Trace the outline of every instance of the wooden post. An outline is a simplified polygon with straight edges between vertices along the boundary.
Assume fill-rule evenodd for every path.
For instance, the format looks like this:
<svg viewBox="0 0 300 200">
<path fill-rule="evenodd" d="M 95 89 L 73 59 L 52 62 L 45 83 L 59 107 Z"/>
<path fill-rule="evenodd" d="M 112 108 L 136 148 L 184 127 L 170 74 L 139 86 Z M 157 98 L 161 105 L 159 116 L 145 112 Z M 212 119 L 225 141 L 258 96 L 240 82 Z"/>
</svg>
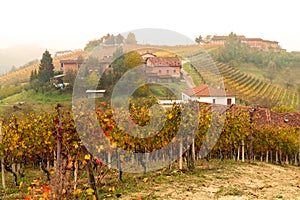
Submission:
<svg viewBox="0 0 300 200">
<path fill-rule="evenodd" d="M 108 150 L 107 155 L 107 163 L 108 169 L 111 169 L 111 154 L 110 150 Z"/>
<path fill-rule="evenodd" d="M 245 147 L 244 141 L 244 137 L 242 140 L 242 162 L 246 161 L 245 160 L 245 150 L 244 145 Z"/>
<path fill-rule="evenodd" d="M 192 158 L 195 163 L 196 156 L 195 155 L 195 141 L 193 137 L 192 144 Z"/>
<path fill-rule="evenodd" d="M 183 157 L 182 159 L 183 149 L 182 138 L 180 138 L 180 142 L 179 157 L 179 169 L 182 169 L 182 167 Z"/>
<path fill-rule="evenodd" d="M 240 144 L 238 147 L 237 157 L 237 161 L 241 160 L 240 159 Z"/>
<path fill-rule="evenodd" d="M 2 185 L 4 190 L 6 189 L 5 174 L 4 160 L 4 156 L 2 156 L 1 159 L 1 167 L 2 181 Z M 0 121 L 0 144 L 2 144 L 3 137 L 2 136 L 2 124 Z"/>
<path fill-rule="evenodd" d="M 299 149 L 298 150 L 298 165 L 300 165 L 300 134 L 298 140 L 299 144 L 299 148 L 298 146 Z M 298 130 L 299 132 L 299 129 Z"/>
<path fill-rule="evenodd" d="M 62 137 L 61 128 L 62 124 L 61 122 L 60 109 L 61 105 L 59 104 L 58 103 L 56 107 L 58 122 L 58 126 L 56 129 L 56 141 L 57 145 L 56 156 L 56 175 L 58 178 L 57 180 L 59 181 L 58 186 L 56 191 L 56 195 L 61 195 L 63 190 L 63 186 L 64 182 L 63 183 L 62 165 L 62 157 L 61 153 L 62 149 Z M 63 198 L 62 197 L 58 197 L 59 200 Z"/>
<path fill-rule="evenodd" d="M 78 189 L 77 188 L 78 180 L 78 171 L 79 167 L 78 163 L 78 159 L 76 158 L 74 162 L 74 190 Z"/>
</svg>

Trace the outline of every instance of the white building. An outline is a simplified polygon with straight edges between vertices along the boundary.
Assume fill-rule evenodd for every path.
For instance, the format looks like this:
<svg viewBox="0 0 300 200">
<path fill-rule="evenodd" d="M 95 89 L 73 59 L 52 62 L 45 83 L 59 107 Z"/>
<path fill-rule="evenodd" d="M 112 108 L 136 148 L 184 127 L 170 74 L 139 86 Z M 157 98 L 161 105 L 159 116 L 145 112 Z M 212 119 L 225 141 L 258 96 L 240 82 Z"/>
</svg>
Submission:
<svg viewBox="0 0 300 200">
<path fill-rule="evenodd" d="M 98 98 L 103 97 L 106 90 L 86 90 L 87 97 L 90 98 Z"/>
<path fill-rule="evenodd" d="M 196 87 L 182 91 L 182 98 L 183 102 L 187 102 L 189 100 L 196 100 L 200 102 L 216 104 L 227 105 L 235 104 L 235 95 L 232 94 L 224 91 L 224 90 L 213 88 L 205 84 L 203 84 Z"/>
</svg>

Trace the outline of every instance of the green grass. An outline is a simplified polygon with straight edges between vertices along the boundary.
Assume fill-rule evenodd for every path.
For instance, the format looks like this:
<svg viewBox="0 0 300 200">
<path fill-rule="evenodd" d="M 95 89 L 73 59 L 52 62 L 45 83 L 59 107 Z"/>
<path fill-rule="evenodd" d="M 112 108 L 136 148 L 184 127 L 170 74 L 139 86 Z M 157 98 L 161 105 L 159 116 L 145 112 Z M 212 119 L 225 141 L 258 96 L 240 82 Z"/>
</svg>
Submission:
<svg viewBox="0 0 300 200">
<path fill-rule="evenodd" d="M 186 63 L 184 64 L 183 64 L 182 68 L 191 76 L 194 82 L 194 83 L 196 86 L 202 84 L 203 82 L 200 76 L 198 75 L 196 70 L 192 67 L 191 67 L 190 63 Z"/>
<path fill-rule="evenodd" d="M 16 107 L 18 112 L 25 112 L 23 113 L 36 112 L 34 111 L 40 112 L 41 110 L 45 111 L 49 111 L 52 110 L 54 105 L 58 103 L 60 103 L 65 106 L 70 107 L 71 105 L 72 100 L 72 96 L 71 92 L 63 92 L 59 90 L 55 90 L 49 91 L 45 93 L 44 94 L 39 92 L 37 94 L 34 90 L 30 90 L 28 91 L 23 91 L 20 93 L 11 96 L 0 101 L 0 115 L 4 113 L 8 113 L 8 114 L 16 111 Z M 20 102 L 25 102 L 24 106 L 17 104 Z"/>
</svg>

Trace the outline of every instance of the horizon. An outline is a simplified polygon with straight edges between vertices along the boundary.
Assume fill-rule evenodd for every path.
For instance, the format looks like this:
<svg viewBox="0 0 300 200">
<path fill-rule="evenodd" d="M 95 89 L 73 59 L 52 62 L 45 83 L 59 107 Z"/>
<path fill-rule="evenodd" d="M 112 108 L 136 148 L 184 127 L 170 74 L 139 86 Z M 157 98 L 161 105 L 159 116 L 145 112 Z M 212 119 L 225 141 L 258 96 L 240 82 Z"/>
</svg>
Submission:
<svg viewBox="0 0 300 200">
<path fill-rule="evenodd" d="M 131 4 L 116 0 L 102 3 L 94 0 L 87 1 L 83 4 L 76 2 L 65 1 L 61 2 L 55 0 L 48 4 L 44 5 L 43 3 L 33 0 L 22 2 L 14 0 L 0 3 L 1 7 L 0 17 L 1 17 L 0 49 L 14 46 L 27 44 L 40 46 L 44 48 L 56 50 L 66 50 L 83 49 L 88 41 L 100 38 L 108 33 L 115 35 L 137 29 L 146 28 L 161 28 L 177 32 L 186 36 L 193 40 L 200 35 L 203 37 L 207 35 L 227 35 L 231 32 L 251 38 L 261 38 L 267 40 L 277 41 L 282 48 L 288 51 L 300 51 L 300 41 L 298 37 L 300 30 L 295 24 L 295 19 L 300 18 L 300 14 L 297 10 L 297 1 L 289 0 L 283 4 L 280 2 L 272 2 L 272 6 L 267 2 L 261 2 L 257 0 L 246 3 L 241 3 L 234 0 L 230 0 L 225 2 L 216 0 L 207 2 L 199 2 L 193 1 L 184 3 L 180 2 L 163 2 L 155 0 L 145 6 L 136 1 L 132 1 Z M 163 13 L 162 15 L 156 13 Z"/>
</svg>

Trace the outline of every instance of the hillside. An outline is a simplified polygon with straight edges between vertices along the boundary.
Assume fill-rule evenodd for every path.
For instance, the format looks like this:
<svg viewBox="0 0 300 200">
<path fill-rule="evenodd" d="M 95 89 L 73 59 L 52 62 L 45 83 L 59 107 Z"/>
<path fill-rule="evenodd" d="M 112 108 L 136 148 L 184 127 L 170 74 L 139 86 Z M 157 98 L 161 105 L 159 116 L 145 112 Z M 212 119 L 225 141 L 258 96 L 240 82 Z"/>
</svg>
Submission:
<svg viewBox="0 0 300 200">
<path fill-rule="evenodd" d="M 177 54 L 188 59 L 192 58 L 201 68 L 198 72 L 191 66 L 185 65 L 185 69 L 191 76 L 196 84 L 200 84 L 205 82 L 205 80 L 213 80 L 216 82 L 219 78 L 223 78 L 225 88 L 236 95 L 237 101 L 238 104 L 247 105 L 256 105 L 264 107 L 284 106 L 292 108 L 296 110 L 300 110 L 300 97 L 293 87 L 289 88 L 285 87 L 284 83 L 280 84 L 280 81 L 271 83 L 263 78 L 265 72 L 258 69 L 251 65 L 247 67 L 243 65 L 234 68 L 229 65 L 218 62 L 215 63 L 218 72 L 211 72 L 208 64 L 210 57 L 208 53 L 214 49 L 211 48 L 201 49 L 199 45 L 190 45 L 188 46 L 175 46 L 171 47 L 165 46 L 153 46 L 153 48 L 148 48 L 147 51 L 154 52 L 158 55 L 165 56 Z M 38 69 L 39 63 L 34 64 L 1 77 L 0 80 L 1 90 L 5 89 L 5 92 L 11 92 L 11 95 L 21 92 L 28 81 L 31 71 L 35 69 Z M 62 59 L 76 59 L 80 55 L 84 56 L 92 52 L 78 51 L 67 55 L 52 58 L 56 70 L 59 70 L 60 66 L 59 61 Z M 107 47 L 104 52 L 102 51 L 100 56 L 106 54 L 112 54 L 114 48 Z M 286 79 L 284 73 L 273 72 L 278 74 L 277 78 L 281 80 Z M 144 48 L 144 45 L 134 45 L 134 49 Z M 96 49 L 91 55 L 96 55 L 99 53 Z M 298 71 L 292 71 L 294 76 L 296 77 Z M 217 78 L 215 73 L 220 73 Z M 162 49 L 159 51 L 156 49 Z"/>
<path fill-rule="evenodd" d="M 234 68 L 227 64 L 219 62 L 215 62 L 216 69 L 210 68 L 213 64 L 207 53 L 208 52 L 212 51 L 212 49 L 206 49 L 206 51 L 199 51 L 199 46 L 191 46 L 187 47 L 182 47 L 175 50 L 175 53 L 179 53 L 188 56 L 187 59 L 192 59 L 192 63 L 197 66 L 186 67 L 196 83 L 205 83 L 205 80 L 212 82 L 217 83 L 223 80 L 225 89 L 235 94 L 238 101 L 237 103 L 253 106 L 256 105 L 264 107 L 284 106 L 292 108 L 296 110 L 300 110 L 300 95 L 295 91 L 294 87 L 286 88 L 285 83 L 281 80 L 287 80 L 287 75 L 281 71 L 274 70 L 272 73 L 277 74 L 276 80 L 271 83 L 270 81 L 266 81 L 263 77 L 266 72 L 257 69 L 254 65 L 249 65 L 246 69 L 243 64 L 239 67 Z M 298 68 L 291 69 L 292 78 L 299 75 L 300 65 L 298 70 Z"/>
<path fill-rule="evenodd" d="M 36 69 L 37 71 L 40 63 L 36 63 L 24 68 L 20 69 L 16 71 L 0 77 L 0 85 L 3 86 L 10 85 L 14 85 L 28 83 L 31 72 Z M 60 65 L 59 61 L 63 59 L 77 59 L 77 57 L 81 55 L 84 56 L 86 55 L 86 52 L 82 51 L 76 51 L 69 54 L 63 55 L 64 56 L 53 57 L 53 62 L 55 69 L 56 70 L 60 70 Z"/>
</svg>

